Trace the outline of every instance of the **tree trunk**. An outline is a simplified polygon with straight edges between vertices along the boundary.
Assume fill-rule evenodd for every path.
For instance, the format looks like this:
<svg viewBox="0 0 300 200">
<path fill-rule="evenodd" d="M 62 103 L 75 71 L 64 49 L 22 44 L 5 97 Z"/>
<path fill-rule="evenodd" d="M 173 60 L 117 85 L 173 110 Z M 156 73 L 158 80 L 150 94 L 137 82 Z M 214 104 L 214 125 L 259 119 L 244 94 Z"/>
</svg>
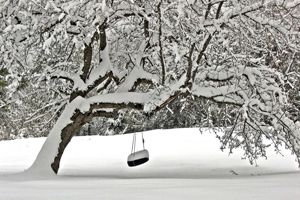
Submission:
<svg viewBox="0 0 300 200">
<path fill-rule="evenodd" d="M 77 109 L 80 102 L 81 102 L 80 98 L 76 98 L 76 99 L 68 104 L 63 112 L 50 132 L 37 157 L 33 164 L 26 172 L 32 174 L 42 174 L 44 175 L 57 174 L 59 169 L 61 159 L 64 151 L 67 146 L 76 132 L 86 123 L 91 119 L 91 112 L 89 111 L 83 114 Z"/>
<path fill-rule="evenodd" d="M 79 96 L 69 103 L 68 103 L 61 115 L 56 122 L 49 134 L 36 159 L 31 167 L 27 171 L 27 173 L 32 174 L 41 174 L 45 175 L 50 174 L 57 174 L 60 166 L 60 162 L 63 155 L 65 149 L 69 143 L 76 132 L 85 124 L 91 121 L 92 117 L 100 117 L 113 118 L 118 115 L 117 109 L 130 108 L 140 110 L 144 109 L 142 103 L 125 103 L 121 101 L 121 103 L 92 103 L 84 98 Z M 98 110 L 96 110 L 100 108 L 114 108 L 114 111 L 109 112 Z"/>
<path fill-rule="evenodd" d="M 89 119 L 88 114 L 81 114 L 78 110 L 73 116 L 71 119 L 71 120 L 75 120 L 70 124 L 63 128 L 61 134 L 61 142 L 59 143 L 58 152 L 54 159 L 53 164 L 52 162 L 51 167 L 56 174 L 58 173 L 59 168 L 61 159 L 63 155 L 65 149 L 71 140 L 74 135 Z"/>
</svg>

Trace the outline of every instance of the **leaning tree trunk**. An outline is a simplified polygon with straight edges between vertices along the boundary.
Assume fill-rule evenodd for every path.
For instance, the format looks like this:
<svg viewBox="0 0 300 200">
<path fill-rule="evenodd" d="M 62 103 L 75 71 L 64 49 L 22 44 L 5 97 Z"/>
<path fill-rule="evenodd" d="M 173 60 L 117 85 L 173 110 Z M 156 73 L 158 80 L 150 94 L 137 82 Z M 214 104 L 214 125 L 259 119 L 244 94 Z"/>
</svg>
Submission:
<svg viewBox="0 0 300 200">
<path fill-rule="evenodd" d="M 85 100 L 84 97 L 92 90 L 100 84 L 112 76 L 112 72 L 107 71 L 107 74 L 103 76 L 99 74 L 99 77 L 94 80 L 90 80 L 91 84 L 87 85 L 86 89 L 73 91 L 70 97 L 70 103 L 66 107 L 54 126 L 46 140 L 34 163 L 28 170 L 28 172 L 34 172 L 41 171 L 41 173 L 53 173 L 53 170 L 57 175 L 59 168 L 60 162 L 64 151 L 74 135 L 80 127 L 92 119 L 92 117 L 98 114 L 91 111 L 92 110 L 91 105 L 86 105 L 90 109 L 80 111 L 80 109 Z M 87 83 L 89 78 L 89 74 L 99 73 L 99 69 L 93 68 L 92 64 L 93 52 L 93 46 L 94 42 L 100 42 L 99 50 L 102 52 L 100 64 L 98 67 L 104 65 L 109 65 L 110 61 L 106 47 L 106 35 L 105 30 L 107 27 L 107 19 L 105 19 L 102 24 L 98 26 L 99 31 L 94 32 L 89 44 L 86 44 L 83 52 L 84 64 L 80 76 L 81 82 Z M 103 116 L 107 116 L 106 112 Z M 100 112 L 101 116 L 104 114 Z"/>
<path fill-rule="evenodd" d="M 77 110 L 73 116 L 72 116 L 71 120 L 75 120 L 64 128 L 63 128 L 60 135 L 61 135 L 61 142 L 60 142 L 58 147 L 58 151 L 52 163 L 51 162 L 51 167 L 56 174 L 57 174 L 60 166 L 60 162 L 65 149 L 69 143 L 76 132 L 87 122 L 89 118 L 88 116 L 89 114 L 88 113 L 84 114 L 82 114 Z"/>
<path fill-rule="evenodd" d="M 76 132 L 86 123 L 91 119 L 90 114 L 92 112 L 88 111 L 83 114 L 78 110 L 76 105 L 81 102 L 76 99 L 68 104 L 63 112 L 50 132 L 38 155 L 32 166 L 26 171 L 30 173 L 47 174 L 53 174 L 53 172 L 57 174 L 59 169 L 61 159 L 64 151 L 67 146 Z"/>
</svg>

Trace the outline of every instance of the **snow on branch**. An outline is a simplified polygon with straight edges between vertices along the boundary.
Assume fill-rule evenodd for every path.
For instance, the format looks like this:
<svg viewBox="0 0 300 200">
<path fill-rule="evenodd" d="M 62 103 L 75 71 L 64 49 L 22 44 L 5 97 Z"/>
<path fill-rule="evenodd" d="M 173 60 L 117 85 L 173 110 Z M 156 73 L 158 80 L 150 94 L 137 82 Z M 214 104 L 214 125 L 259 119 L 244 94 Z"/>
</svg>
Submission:
<svg viewBox="0 0 300 200">
<path fill-rule="evenodd" d="M 144 56 L 144 52 L 147 45 L 147 41 L 142 41 L 139 47 L 137 55 L 136 54 L 134 63 L 135 67 L 131 70 L 127 76 L 122 78 L 122 79 L 126 79 L 118 86 L 117 92 L 124 92 L 134 90 L 139 84 L 143 83 L 158 84 L 159 82 L 159 76 L 155 74 L 150 73 L 143 69 L 142 62 L 142 60 Z"/>
<path fill-rule="evenodd" d="M 147 104 L 151 98 L 151 94 L 147 93 L 129 92 L 125 92 L 123 93 L 112 93 L 94 96 L 86 99 L 86 100 L 80 110 L 83 111 L 89 109 L 87 105 L 94 105 L 94 108 L 108 108 L 112 107 L 112 108 L 116 107 L 121 104 L 127 105 L 131 105 L 135 104 L 136 105 L 141 105 L 138 107 L 143 107 L 143 105 Z"/>
<path fill-rule="evenodd" d="M 147 72 L 141 68 L 134 68 L 125 79 L 126 80 L 122 83 L 120 85 L 117 90 L 117 92 L 124 92 L 129 91 L 137 87 L 137 85 L 138 85 L 143 82 L 148 82 L 152 84 L 156 84 L 159 82 L 159 78 L 157 75 Z"/>
</svg>

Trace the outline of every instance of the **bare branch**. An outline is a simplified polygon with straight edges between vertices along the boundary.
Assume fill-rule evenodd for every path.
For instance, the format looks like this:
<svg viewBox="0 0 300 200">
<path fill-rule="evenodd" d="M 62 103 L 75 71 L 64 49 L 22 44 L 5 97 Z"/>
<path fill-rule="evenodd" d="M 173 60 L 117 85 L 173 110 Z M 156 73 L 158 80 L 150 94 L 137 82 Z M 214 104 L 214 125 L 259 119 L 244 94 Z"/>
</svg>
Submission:
<svg viewBox="0 0 300 200">
<path fill-rule="evenodd" d="M 162 1 L 160 0 L 160 1 L 157 6 L 159 19 L 159 33 L 158 37 L 159 49 L 160 61 L 162 69 L 162 85 L 166 84 L 165 83 L 166 70 L 165 67 L 163 51 L 162 36 L 162 20 L 161 5 Z"/>
</svg>

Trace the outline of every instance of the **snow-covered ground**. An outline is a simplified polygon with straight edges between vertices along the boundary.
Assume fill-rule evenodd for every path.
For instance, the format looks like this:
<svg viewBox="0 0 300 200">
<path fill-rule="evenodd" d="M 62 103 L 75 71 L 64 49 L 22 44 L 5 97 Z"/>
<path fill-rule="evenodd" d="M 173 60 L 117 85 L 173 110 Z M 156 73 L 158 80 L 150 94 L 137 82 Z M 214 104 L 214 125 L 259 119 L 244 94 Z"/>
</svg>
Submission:
<svg viewBox="0 0 300 200">
<path fill-rule="evenodd" d="M 42 145 L 44 138 L 26 139 L 0 142 L 0 200 L 70 200 L 82 200 L 87 199 L 91 200 L 138 199 L 168 199 L 175 200 L 179 199 L 230 200 L 236 199 L 251 200 L 284 199 L 295 200 L 300 198 L 300 173 L 294 158 L 288 151 L 283 150 L 284 158 L 270 150 L 268 160 L 262 159 L 257 162 L 258 166 L 250 166 L 247 160 L 241 160 L 242 151 L 238 150 L 228 157 L 228 152 L 222 152 L 218 149 L 220 145 L 212 133 L 206 132 L 201 135 L 197 129 L 176 129 L 174 130 L 157 130 L 144 133 L 147 148 L 150 154 L 150 161 L 141 166 L 133 168 L 127 167 L 126 160 L 131 149 L 132 135 L 112 136 L 100 136 L 78 137 L 74 138 L 66 150 L 61 165 L 61 169 L 58 177 L 22 177 L 22 175 L 7 175 L 9 174 L 22 171 L 30 166 Z M 139 133 L 137 137 L 138 146 L 142 147 Z"/>
</svg>

